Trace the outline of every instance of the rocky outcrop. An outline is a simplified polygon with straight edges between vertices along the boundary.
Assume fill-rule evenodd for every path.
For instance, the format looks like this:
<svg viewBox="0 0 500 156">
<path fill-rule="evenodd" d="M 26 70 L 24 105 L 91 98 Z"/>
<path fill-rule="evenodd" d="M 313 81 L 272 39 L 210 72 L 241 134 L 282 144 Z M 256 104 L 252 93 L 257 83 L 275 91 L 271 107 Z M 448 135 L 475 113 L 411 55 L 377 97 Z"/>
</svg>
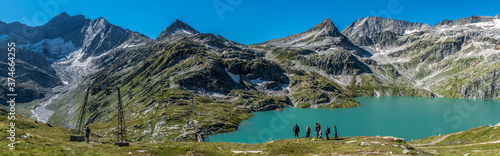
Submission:
<svg viewBox="0 0 500 156">
<path fill-rule="evenodd" d="M 44 92 L 56 86 L 64 84 L 57 76 L 55 71 L 48 61 L 45 60 L 42 56 L 37 53 L 27 50 L 16 48 L 15 71 L 15 75 L 14 79 L 16 84 L 15 88 L 19 98 L 15 101 L 21 103 L 29 102 L 35 99 L 43 98 L 47 96 Z M 1 90 L 0 91 L 5 95 L 9 93 L 6 84 L 9 71 L 9 61 L 7 55 L 8 51 L 8 47 L 2 45 L 0 48 L 0 55 L 5 56 L 0 59 L 0 71 L 6 74 L 0 78 L 5 81 L 5 84 L 0 85 Z M 7 97 L 5 96 L 0 99 L 8 101 Z"/>
<path fill-rule="evenodd" d="M 348 37 L 354 44 L 362 46 L 367 46 L 376 43 L 376 42 L 371 43 L 370 40 L 374 35 L 386 32 L 391 32 L 397 35 L 401 35 L 412 32 L 416 31 L 420 31 L 430 26 L 427 24 L 417 23 L 413 23 L 400 20 L 390 19 L 378 17 L 365 17 L 367 18 L 362 18 L 354 22 L 343 30 L 342 29 L 342 34 Z"/>
<path fill-rule="evenodd" d="M 454 21 L 446 20 L 443 21 L 433 26 L 433 27 L 446 26 L 463 25 L 472 23 L 483 22 L 489 22 L 495 20 L 493 19 L 498 19 L 497 17 L 483 16 L 470 16 L 472 17 L 462 18 L 458 19 Z"/>
<path fill-rule="evenodd" d="M 308 58 L 301 56 L 296 59 L 300 61 L 305 65 L 317 67 L 324 70 L 329 74 L 334 75 L 357 75 L 363 73 L 372 73 L 369 67 L 360 61 L 354 56 L 350 53 L 345 51 L 337 51 L 327 55 L 316 55 Z"/>
</svg>

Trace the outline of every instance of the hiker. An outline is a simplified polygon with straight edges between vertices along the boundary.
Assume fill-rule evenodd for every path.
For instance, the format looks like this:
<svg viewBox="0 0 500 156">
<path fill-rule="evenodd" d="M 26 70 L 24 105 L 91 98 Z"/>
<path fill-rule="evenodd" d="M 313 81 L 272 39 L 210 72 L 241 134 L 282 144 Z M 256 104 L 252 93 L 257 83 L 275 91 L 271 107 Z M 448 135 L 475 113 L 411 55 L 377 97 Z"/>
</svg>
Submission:
<svg viewBox="0 0 500 156">
<path fill-rule="evenodd" d="M 89 143 L 90 130 L 91 129 L 87 127 L 89 126 L 86 126 L 84 127 L 85 131 L 86 143 Z"/>
<path fill-rule="evenodd" d="M 329 140 L 330 129 L 327 125 L 326 127 L 326 134 L 325 132 L 326 136 L 326 139 Z"/>
<path fill-rule="evenodd" d="M 337 141 L 338 138 L 336 125 L 334 125 L 334 132 L 335 138 Z"/>
<path fill-rule="evenodd" d="M 298 138 L 299 137 L 298 134 L 300 130 L 297 124 L 295 124 L 295 126 L 293 128 L 294 134 L 294 138 Z"/>
<path fill-rule="evenodd" d="M 320 133 L 321 135 L 321 130 L 320 125 L 321 124 L 317 123 L 316 128 L 317 138 L 319 138 Z"/>
<path fill-rule="evenodd" d="M 318 127 L 318 123 L 315 123 L 315 131 L 317 139 L 318 137 L 318 130 L 319 132 L 317 125 Z"/>
<path fill-rule="evenodd" d="M 319 139 L 322 139 L 322 132 L 323 131 L 319 130 Z"/>
<path fill-rule="evenodd" d="M 310 129 L 309 125 L 307 125 L 306 132 L 306 138 L 309 138 L 310 136 Z"/>
</svg>

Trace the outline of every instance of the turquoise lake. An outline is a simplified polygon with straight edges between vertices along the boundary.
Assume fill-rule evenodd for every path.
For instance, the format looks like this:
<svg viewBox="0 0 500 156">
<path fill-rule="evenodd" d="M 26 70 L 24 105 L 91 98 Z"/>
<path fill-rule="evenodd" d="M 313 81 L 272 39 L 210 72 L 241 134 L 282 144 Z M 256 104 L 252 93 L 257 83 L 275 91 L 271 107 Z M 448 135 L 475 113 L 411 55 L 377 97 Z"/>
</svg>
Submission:
<svg viewBox="0 0 500 156">
<path fill-rule="evenodd" d="M 388 96 L 383 96 L 381 97 L 356 97 L 355 100 L 359 101 L 363 106 L 354 108 L 336 109 L 292 108 L 293 107 L 286 108 L 282 111 L 275 111 L 255 112 L 252 117 L 240 123 L 237 131 L 208 136 L 210 142 L 261 143 L 279 139 L 293 139 L 293 133 L 292 128 L 296 123 L 300 128 L 299 137 L 305 137 L 307 124 L 311 127 L 311 136 L 315 136 L 314 131 L 314 127 L 315 123 L 320 123 L 324 132 L 326 126 L 332 127 L 336 125 L 338 129 L 338 133 L 339 137 L 352 136 L 392 136 L 404 138 L 408 141 L 435 135 L 441 135 L 465 130 L 476 127 L 487 125 L 495 125 L 500 122 L 500 100 L 480 100 L 437 98 L 410 97 Z"/>
</svg>

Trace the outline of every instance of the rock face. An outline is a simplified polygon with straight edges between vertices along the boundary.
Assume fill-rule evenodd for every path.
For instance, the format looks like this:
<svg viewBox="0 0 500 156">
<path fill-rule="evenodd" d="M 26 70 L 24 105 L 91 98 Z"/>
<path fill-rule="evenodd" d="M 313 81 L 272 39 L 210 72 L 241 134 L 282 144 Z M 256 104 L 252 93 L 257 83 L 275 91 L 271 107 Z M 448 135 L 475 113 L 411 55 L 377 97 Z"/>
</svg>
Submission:
<svg viewBox="0 0 500 156">
<path fill-rule="evenodd" d="M 372 24 L 383 26 L 388 30 L 370 29 L 369 24 L 364 25 L 359 23 L 370 23 L 370 17 L 356 21 L 342 32 L 360 42 L 354 42 L 373 54 L 371 58 L 375 62 L 365 61 L 372 70 L 376 79 L 380 80 L 382 86 L 395 82 L 400 86 L 404 84 L 436 93 L 441 96 L 459 98 L 499 98 L 498 91 L 500 91 L 496 85 L 498 76 L 494 74 L 500 52 L 499 42 L 500 30 L 500 20 L 494 17 L 480 16 L 473 16 L 452 21 L 445 20 L 432 27 L 424 24 L 407 24 L 410 22 L 398 21 L 396 25 L 394 20 L 390 19 L 372 18 L 387 22 L 387 24 Z M 385 68 L 389 67 L 391 71 L 396 71 L 395 76 L 384 75 L 388 70 L 377 70 L 381 67 Z M 415 32 L 408 32 L 409 28 L 419 30 Z M 369 38 L 362 34 L 369 34 L 374 31 Z"/>
<path fill-rule="evenodd" d="M 417 32 L 429 27 L 428 24 L 417 23 L 413 23 L 400 20 L 382 18 L 380 17 L 365 17 L 367 18 L 362 18 L 354 22 L 343 30 L 342 29 L 342 34 L 348 37 L 354 44 L 364 46 L 371 45 L 373 44 L 372 37 L 376 36 L 381 33 L 390 32 L 395 35 L 404 35 L 402 34 Z"/>
<path fill-rule="evenodd" d="M 29 102 L 35 99 L 43 98 L 47 96 L 44 92 L 50 88 L 63 84 L 61 80 L 57 77 L 56 72 L 53 68 L 48 61 L 45 60 L 42 56 L 37 53 L 27 50 L 16 48 L 16 58 L 15 62 L 16 64 L 15 68 L 16 78 L 15 76 L 16 89 L 15 93 L 17 93 L 19 98 L 16 100 L 18 103 L 22 103 Z M 8 69 L 9 65 L 8 54 L 8 47 L 2 45 L 0 48 L 0 53 L 3 56 L 0 60 L 0 71 L 5 72 L 3 73 L 9 73 Z M 5 95 L 10 93 L 6 84 L 0 85 L 0 92 Z M 5 96 L 0 99 L 8 101 L 7 97 Z M 5 74 L 0 78 L 6 79 L 7 74 Z"/>
</svg>

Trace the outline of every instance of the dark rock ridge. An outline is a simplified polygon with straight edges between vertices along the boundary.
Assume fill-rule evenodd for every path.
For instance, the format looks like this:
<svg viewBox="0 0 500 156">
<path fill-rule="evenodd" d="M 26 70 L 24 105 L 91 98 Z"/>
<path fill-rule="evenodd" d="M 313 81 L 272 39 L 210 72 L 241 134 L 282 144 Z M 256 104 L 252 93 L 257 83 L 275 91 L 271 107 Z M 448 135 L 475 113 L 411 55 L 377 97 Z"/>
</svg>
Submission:
<svg viewBox="0 0 500 156">
<path fill-rule="evenodd" d="M 172 35 L 180 35 L 180 36 L 184 35 L 199 34 L 199 32 L 187 24 L 177 19 L 176 21 L 163 30 L 157 38 L 157 40 L 160 40 Z"/>
</svg>

